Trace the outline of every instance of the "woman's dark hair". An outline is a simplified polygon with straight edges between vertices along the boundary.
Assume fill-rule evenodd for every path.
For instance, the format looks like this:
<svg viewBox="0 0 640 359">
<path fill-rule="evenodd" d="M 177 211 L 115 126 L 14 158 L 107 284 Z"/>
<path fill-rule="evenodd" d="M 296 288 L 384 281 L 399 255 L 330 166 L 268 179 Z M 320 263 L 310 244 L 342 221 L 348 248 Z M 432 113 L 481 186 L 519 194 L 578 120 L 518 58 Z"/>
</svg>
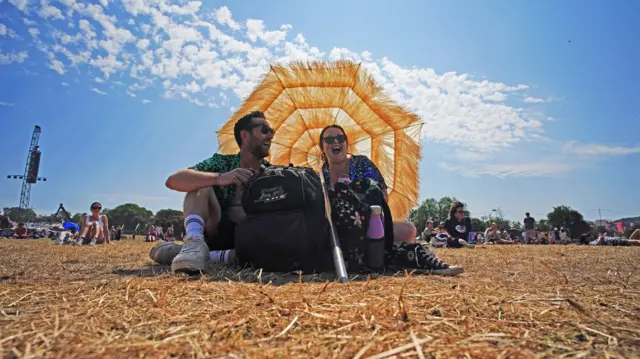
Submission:
<svg viewBox="0 0 640 359">
<path fill-rule="evenodd" d="M 459 201 L 456 201 L 451 204 L 450 212 L 449 213 L 449 217 L 453 217 L 458 208 L 464 208 L 464 204 L 463 203 Z"/>
<path fill-rule="evenodd" d="M 342 132 L 346 139 L 346 143 L 348 144 L 348 138 L 346 132 L 340 125 L 334 124 L 332 125 L 326 126 L 321 132 L 319 138 L 319 143 L 322 154 L 322 158 L 323 162 L 327 161 L 326 155 L 324 154 L 323 147 L 323 141 L 324 135 L 327 130 L 331 128 L 335 128 L 340 130 Z"/>
<path fill-rule="evenodd" d="M 93 202 L 90 207 L 91 208 L 92 208 L 97 205 L 101 207 L 102 207 L 101 203 L 99 202 Z"/>
</svg>

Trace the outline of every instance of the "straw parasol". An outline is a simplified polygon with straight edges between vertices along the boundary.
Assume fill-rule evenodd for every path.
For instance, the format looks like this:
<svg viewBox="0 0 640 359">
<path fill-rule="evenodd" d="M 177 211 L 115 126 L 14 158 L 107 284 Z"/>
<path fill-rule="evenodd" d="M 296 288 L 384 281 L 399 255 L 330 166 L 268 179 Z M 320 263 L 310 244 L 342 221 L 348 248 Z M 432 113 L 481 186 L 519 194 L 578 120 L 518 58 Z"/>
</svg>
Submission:
<svg viewBox="0 0 640 359">
<path fill-rule="evenodd" d="M 217 133 L 220 154 L 231 154 L 239 151 L 233 135 L 233 126 L 238 119 L 251 111 L 261 111 L 265 113 L 267 120 L 276 131 L 272 144 L 269 160 L 272 164 L 305 166 L 320 170 L 322 163 L 318 136 L 326 125 L 337 124 L 344 128 L 349 139 L 350 152 L 355 155 L 366 155 L 379 167 L 389 187 L 389 203 L 394 219 L 407 218 L 410 209 L 418 203 L 418 163 L 421 156 L 419 140 L 422 124 L 419 117 L 391 100 L 365 71 L 360 64 L 345 60 L 335 62 L 291 63 L 287 65 L 272 65 L 263 80 Z"/>
</svg>

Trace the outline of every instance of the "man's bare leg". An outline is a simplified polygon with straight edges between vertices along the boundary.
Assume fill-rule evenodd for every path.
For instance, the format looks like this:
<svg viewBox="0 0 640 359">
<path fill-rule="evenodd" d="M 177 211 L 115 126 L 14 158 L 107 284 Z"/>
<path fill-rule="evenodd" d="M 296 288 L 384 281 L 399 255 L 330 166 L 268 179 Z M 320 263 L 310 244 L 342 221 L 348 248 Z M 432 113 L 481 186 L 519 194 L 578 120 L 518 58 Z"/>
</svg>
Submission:
<svg viewBox="0 0 640 359">
<path fill-rule="evenodd" d="M 414 224 L 410 222 L 394 222 L 393 224 L 394 238 L 394 242 L 399 244 L 405 242 L 410 243 L 414 243 L 416 240 L 416 234 L 417 230 Z"/>
<path fill-rule="evenodd" d="M 173 259 L 171 267 L 173 272 L 193 272 L 204 271 L 211 262 L 209 248 L 205 241 L 205 233 L 209 236 L 216 236 L 221 216 L 221 209 L 214 192 L 212 188 L 210 187 L 187 193 L 184 203 L 185 225 L 186 235 L 184 239 L 184 244 L 179 254 Z"/>
</svg>

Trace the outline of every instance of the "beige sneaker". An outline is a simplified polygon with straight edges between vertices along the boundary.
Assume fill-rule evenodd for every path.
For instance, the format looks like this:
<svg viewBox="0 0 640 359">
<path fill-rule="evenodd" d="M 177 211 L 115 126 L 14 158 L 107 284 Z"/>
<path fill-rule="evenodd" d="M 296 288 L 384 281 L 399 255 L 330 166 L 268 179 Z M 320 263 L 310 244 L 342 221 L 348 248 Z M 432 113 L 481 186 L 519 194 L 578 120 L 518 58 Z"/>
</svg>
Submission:
<svg viewBox="0 0 640 359">
<path fill-rule="evenodd" d="M 154 261 L 159 264 L 166 265 L 171 265 L 174 259 L 180 252 L 182 248 L 182 245 L 171 242 L 163 242 L 158 244 L 151 248 L 149 255 L 150 259 Z"/>
<path fill-rule="evenodd" d="M 171 268 L 173 272 L 185 272 L 190 273 L 194 272 L 205 271 L 211 262 L 209 249 L 202 236 L 189 236 L 184 239 L 184 244 L 181 249 L 179 254 L 172 260 Z"/>
</svg>

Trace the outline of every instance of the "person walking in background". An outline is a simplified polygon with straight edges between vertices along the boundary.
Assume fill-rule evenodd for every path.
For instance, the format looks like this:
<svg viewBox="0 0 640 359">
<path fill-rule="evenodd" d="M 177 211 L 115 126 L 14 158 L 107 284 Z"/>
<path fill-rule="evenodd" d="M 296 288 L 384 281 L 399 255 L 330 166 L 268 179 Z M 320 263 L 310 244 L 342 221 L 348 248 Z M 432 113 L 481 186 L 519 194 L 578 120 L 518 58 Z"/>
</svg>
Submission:
<svg viewBox="0 0 640 359">
<path fill-rule="evenodd" d="M 535 226 L 536 228 L 535 218 L 531 217 L 529 212 L 528 212 L 524 215 L 526 216 L 523 222 L 524 222 L 525 238 L 525 244 L 528 244 L 535 239 L 536 235 Z"/>
</svg>

